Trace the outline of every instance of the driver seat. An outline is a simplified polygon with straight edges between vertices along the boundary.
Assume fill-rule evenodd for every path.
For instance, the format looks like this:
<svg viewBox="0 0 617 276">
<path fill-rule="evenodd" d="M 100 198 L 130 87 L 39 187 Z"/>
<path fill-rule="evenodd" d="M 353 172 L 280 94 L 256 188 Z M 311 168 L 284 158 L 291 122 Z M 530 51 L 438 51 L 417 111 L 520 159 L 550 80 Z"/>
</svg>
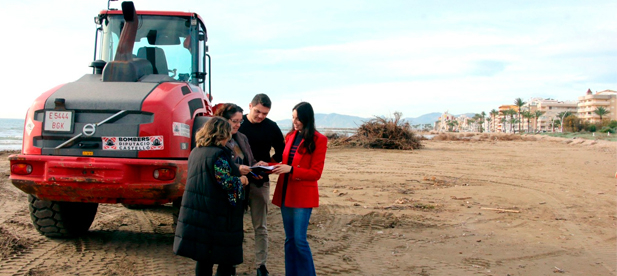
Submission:
<svg viewBox="0 0 617 276">
<path fill-rule="evenodd" d="M 140 47 L 137 52 L 137 58 L 147 59 L 152 64 L 153 70 L 153 74 L 160 74 L 169 75 L 167 63 L 164 51 L 158 47 Z"/>
</svg>

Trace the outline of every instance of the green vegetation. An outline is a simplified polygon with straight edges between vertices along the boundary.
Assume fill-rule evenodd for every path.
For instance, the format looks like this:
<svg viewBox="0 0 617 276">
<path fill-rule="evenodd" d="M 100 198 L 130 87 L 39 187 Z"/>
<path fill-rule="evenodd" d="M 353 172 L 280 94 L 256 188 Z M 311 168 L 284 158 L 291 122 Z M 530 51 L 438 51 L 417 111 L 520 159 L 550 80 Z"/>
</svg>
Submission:
<svg viewBox="0 0 617 276">
<path fill-rule="evenodd" d="M 514 103 L 518 108 L 517 112 L 518 114 L 518 133 L 522 132 L 521 131 L 521 122 L 522 120 L 521 115 L 522 107 L 527 103 L 520 98 L 516 98 L 514 102 Z"/>
<path fill-rule="evenodd" d="M 606 133 L 600 133 L 596 132 L 594 136 L 594 133 L 586 132 L 569 132 L 567 133 L 542 133 L 539 135 L 545 135 L 553 137 L 566 138 L 570 139 L 575 138 L 579 139 L 596 140 L 617 141 L 617 134 L 610 134 L 610 136 Z"/>
<path fill-rule="evenodd" d="M 606 109 L 603 107 L 597 107 L 594 111 L 594 113 L 600 117 L 600 121 L 602 121 L 604 116 L 610 113 L 610 110 Z"/>
<path fill-rule="evenodd" d="M 606 116 L 610 114 L 610 110 L 603 107 L 598 107 L 592 112 L 599 116 L 599 120 L 594 120 L 590 121 L 578 118 L 576 114 L 570 111 L 564 111 L 557 114 L 557 116 L 551 119 L 548 126 L 548 130 L 543 127 L 542 134 L 538 128 L 538 121 L 545 113 L 544 111 L 536 110 L 532 113 L 528 108 L 522 109 L 528 103 L 519 98 L 515 98 L 514 103 L 518 110 L 512 108 L 498 111 L 494 109 L 488 113 L 489 117 L 485 118 L 487 114 L 483 111 L 481 114 L 477 114 L 468 121 L 472 123 L 480 122 L 480 127 L 479 132 L 483 132 L 482 125 L 485 121 L 488 122 L 487 128 L 495 133 L 496 129 L 495 124 L 500 123 L 502 128 L 500 132 L 524 134 L 531 134 L 536 133 L 555 137 L 570 138 L 578 138 L 594 140 L 600 140 L 617 141 L 617 121 L 607 119 Z M 449 131 L 453 131 L 454 123 L 448 122 Z M 527 124 L 527 128 L 523 131 L 520 124 L 524 122 Z"/>
</svg>

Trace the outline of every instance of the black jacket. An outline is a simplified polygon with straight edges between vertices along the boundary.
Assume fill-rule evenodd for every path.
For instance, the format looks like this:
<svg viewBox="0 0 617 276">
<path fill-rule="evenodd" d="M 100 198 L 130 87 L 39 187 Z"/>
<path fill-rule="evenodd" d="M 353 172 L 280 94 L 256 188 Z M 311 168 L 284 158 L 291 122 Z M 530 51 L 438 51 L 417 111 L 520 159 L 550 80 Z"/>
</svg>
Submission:
<svg viewBox="0 0 617 276">
<path fill-rule="evenodd" d="M 261 123 L 253 124 L 248 120 L 247 115 L 243 115 L 243 122 L 239 129 L 239 131 L 247 137 L 254 157 L 257 161 L 273 162 L 281 162 L 283 151 L 285 147 L 285 142 L 283 134 L 275 121 L 265 118 Z M 274 148 L 274 155 L 270 156 L 271 148 Z"/>
<path fill-rule="evenodd" d="M 239 199 L 235 207 L 228 202 L 227 194 L 216 181 L 214 171 L 214 163 L 220 155 L 228 161 L 232 170 L 232 175 L 240 177 L 240 172 L 231 160 L 231 153 L 227 148 L 217 147 L 195 147 L 189 156 L 187 181 L 180 209 L 173 247 L 174 254 L 191 258 L 195 260 L 218 264 L 239 264 L 243 262 L 242 242 L 243 238 L 243 210 L 242 201 Z"/>
<path fill-rule="evenodd" d="M 258 161 L 254 158 L 247 136 L 246 136 L 240 132 L 238 132 L 232 136 L 242 151 L 245 157 L 244 160 L 246 164 L 235 164 L 238 166 L 243 165 L 254 166 Z M 247 176 L 250 183 L 252 183 L 258 187 L 263 187 L 264 182 L 268 181 L 269 177 L 268 174 L 263 173 L 256 171 L 252 172 L 263 177 L 262 179 L 258 179 L 253 177 L 249 174 Z M 234 151 L 229 141 L 226 146 L 226 147 L 232 151 Z M 247 194 L 249 193 L 247 189 Z"/>
</svg>

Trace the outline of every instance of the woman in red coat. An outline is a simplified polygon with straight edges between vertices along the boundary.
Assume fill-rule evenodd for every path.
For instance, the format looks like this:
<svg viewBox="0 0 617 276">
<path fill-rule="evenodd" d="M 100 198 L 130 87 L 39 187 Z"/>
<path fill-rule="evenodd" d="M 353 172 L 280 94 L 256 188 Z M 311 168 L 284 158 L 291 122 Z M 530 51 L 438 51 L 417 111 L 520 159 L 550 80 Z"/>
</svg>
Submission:
<svg viewBox="0 0 617 276">
<path fill-rule="evenodd" d="M 312 209 L 319 206 L 318 181 L 322 174 L 327 148 L 327 138 L 315 130 L 314 113 L 312 106 L 306 102 L 301 102 L 294 107 L 292 115 L 293 121 L 293 128 L 286 136 L 286 145 L 283 154 L 282 164 L 277 164 L 272 172 L 280 175 L 273 196 L 273 203 L 281 208 L 282 216 L 286 238 L 285 243 L 285 275 L 289 276 L 300 275 L 316 275 L 311 251 L 307 239 L 307 231 Z"/>
</svg>

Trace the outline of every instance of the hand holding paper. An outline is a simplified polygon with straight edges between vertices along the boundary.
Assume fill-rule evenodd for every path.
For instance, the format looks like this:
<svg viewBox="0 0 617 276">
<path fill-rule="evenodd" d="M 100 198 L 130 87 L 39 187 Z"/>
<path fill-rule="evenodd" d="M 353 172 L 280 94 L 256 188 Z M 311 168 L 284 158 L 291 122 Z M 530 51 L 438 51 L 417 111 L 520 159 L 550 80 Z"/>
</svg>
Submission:
<svg viewBox="0 0 617 276">
<path fill-rule="evenodd" d="M 267 173 L 271 173 L 271 171 L 276 167 L 272 166 L 253 166 L 249 168 L 253 171 Z"/>
<path fill-rule="evenodd" d="M 290 165 L 283 164 L 279 164 L 275 166 L 274 165 L 274 170 L 271 171 L 271 173 L 278 174 L 290 173 L 292 168 Z"/>
</svg>

